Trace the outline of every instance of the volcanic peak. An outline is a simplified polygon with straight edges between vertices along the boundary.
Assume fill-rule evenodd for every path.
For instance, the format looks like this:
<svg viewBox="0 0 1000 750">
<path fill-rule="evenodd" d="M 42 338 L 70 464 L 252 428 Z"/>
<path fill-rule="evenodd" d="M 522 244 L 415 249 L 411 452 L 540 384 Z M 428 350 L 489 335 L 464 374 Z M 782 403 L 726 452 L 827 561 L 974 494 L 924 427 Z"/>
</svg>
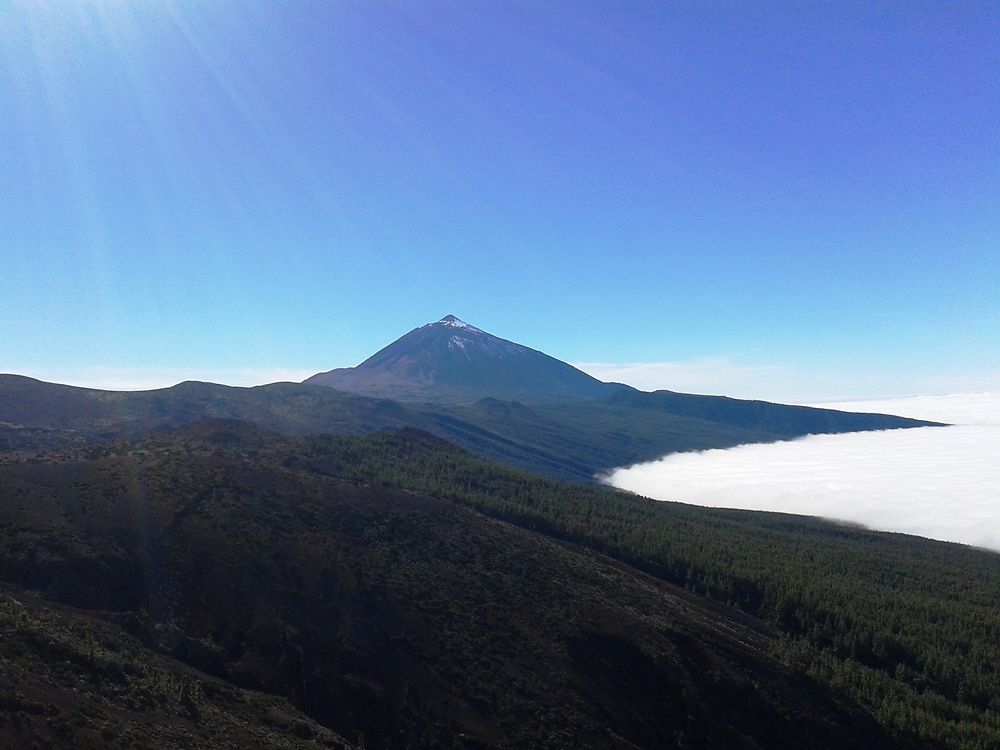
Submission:
<svg viewBox="0 0 1000 750">
<path fill-rule="evenodd" d="M 456 316 L 450 314 L 445 316 L 437 322 L 425 324 L 424 328 L 431 326 L 445 326 L 462 329 L 473 332 L 484 333 L 481 329 L 471 325 L 460 319 Z"/>
</svg>

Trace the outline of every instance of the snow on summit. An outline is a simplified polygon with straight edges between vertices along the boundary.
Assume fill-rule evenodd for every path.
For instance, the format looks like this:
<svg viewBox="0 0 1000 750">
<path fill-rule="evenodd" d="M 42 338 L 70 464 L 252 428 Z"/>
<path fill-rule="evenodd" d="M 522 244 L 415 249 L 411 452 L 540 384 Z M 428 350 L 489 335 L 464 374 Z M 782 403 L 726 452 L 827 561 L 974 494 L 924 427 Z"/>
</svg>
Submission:
<svg viewBox="0 0 1000 750">
<path fill-rule="evenodd" d="M 442 325 L 464 329 L 470 331 L 483 333 L 481 330 L 465 322 L 453 315 L 447 315 L 439 321 L 429 325 Z"/>
</svg>

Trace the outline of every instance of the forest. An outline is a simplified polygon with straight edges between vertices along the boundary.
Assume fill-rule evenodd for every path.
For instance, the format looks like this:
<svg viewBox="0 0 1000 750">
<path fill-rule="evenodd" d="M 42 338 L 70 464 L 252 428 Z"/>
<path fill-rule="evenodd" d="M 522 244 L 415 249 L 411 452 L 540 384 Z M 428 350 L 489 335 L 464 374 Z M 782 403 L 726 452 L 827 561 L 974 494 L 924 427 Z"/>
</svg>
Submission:
<svg viewBox="0 0 1000 750">
<path fill-rule="evenodd" d="M 974 749 L 1000 747 L 1000 557 L 989 551 L 792 515 L 707 508 L 644 498 L 618 490 L 546 479 L 492 462 L 415 427 L 360 436 L 281 436 L 245 422 L 214 419 L 121 441 L 97 443 L 46 453 L 23 451 L 0 454 L 0 583 L 6 584 L 3 651 L 10 690 L 0 694 L 23 729 L 45 727 L 56 747 L 104 732 L 122 747 L 148 747 L 148 726 L 163 726 L 162 746 L 213 746 L 223 718 L 251 734 L 261 730 L 233 697 L 251 687 L 270 712 L 302 712 L 287 723 L 377 747 L 607 747 L 611 735 L 619 747 L 785 747 L 799 733 L 817 747 L 861 746 Z M 91 703 L 79 708 L 77 694 L 84 683 Z M 102 700 L 126 713 L 101 714 Z M 73 675 L 59 666 L 72 653 Z"/>
<path fill-rule="evenodd" d="M 357 481 L 436 495 L 556 538 L 587 546 L 687 589 L 744 611 L 779 627 L 784 636 L 773 648 L 787 665 L 856 698 L 898 735 L 955 748 L 990 748 L 1000 743 L 1000 557 L 992 552 L 900 534 L 874 532 L 801 516 L 707 508 L 645 499 L 609 489 L 581 487 L 537 478 L 484 461 L 434 438 L 410 430 L 362 438 L 330 437 L 309 440 L 290 462 Z"/>
</svg>

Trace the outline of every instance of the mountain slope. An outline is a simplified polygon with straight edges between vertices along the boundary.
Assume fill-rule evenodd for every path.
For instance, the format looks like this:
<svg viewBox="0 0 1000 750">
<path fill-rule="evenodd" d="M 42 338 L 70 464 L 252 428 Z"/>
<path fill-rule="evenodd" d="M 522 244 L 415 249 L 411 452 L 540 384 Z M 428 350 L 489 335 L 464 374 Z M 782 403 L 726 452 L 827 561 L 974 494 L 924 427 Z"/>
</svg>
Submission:
<svg viewBox="0 0 1000 750">
<path fill-rule="evenodd" d="M 280 748 L 286 750 L 350 750 L 353 745 L 295 709 L 286 698 L 240 688 L 147 647 L 139 638 L 111 616 L 61 605 L 12 586 L 0 586 L 0 748 L 33 748 L 167 750 L 243 750 L 247 748 Z"/>
<path fill-rule="evenodd" d="M 318 440 L 324 447 L 295 460 L 320 472 L 419 492 L 428 491 L 540 533 L 595 549 L 661 578 L 766 619 L 785 635 L 773 651 L 789 664 L 828 685 L 849 691 L 912 747 L 982 748 L 1000 746 L 1000 676 L 995 669 L 1000 653 L 996 635 L 1000 620 L 995 604 L 1000 593 L 1000 557 L 996 553 L 909 536 L 855 529 L 819 519 L 782 514 L 716 509 L 655 501 L 603 489 L 568 486 L 501 469 L 430 438 L 404 434 Z"/>
<path fill-rule="evenodd" d="M 379 441 L 327 445 L 322 440 L 290 441 L 236 422 L 212 422 L 150 437 L 136 444 L 108 446 L 90 458 L 72 455 L 0 464 L 0 515 L 10 524 L 0 539 L 0 579 L 76 607 L 113 610 L 102 617 L 128 626 L 151 648 L 226 683 L 286 697 L 313 720 L 370 748 L 494 747 L 587 748 L 902 747 L 859 706 L 787 669 L 770 655 L 777 631 L 739 613 L 707 601 L 581 547 L 567 545 L 429 495 L 380 487 L 377 472 L 358 484 L 335 476 L 340 466 L 356 472 L 420 457 L 425 449 L 455 451 L 431 437 L 403 434 L 400 454 L 385 453 Z"/>
<path fill-rule="evenodd" d="M 137 392 L 111 392 L 46 383 L 22 376 L 0 375 L 0 451 L 31 451 L 97 443 L 180 426 L 204 419 L 238 419 L 287 435 L 316 433 L 357 434 L 415 426 L 494 460 L 559 479 L 588 482 L 609 468 L 657 458 L 669 452 L 733 446 L 740 443 L 767 442 L 808 433 L 913 427 L 934 424 L 883 415 L 868 415 L 687 395 L 689 415 L 704 412 L 708 419 L 676 414 L 655 407 L 660 394 L 632 393 L 637 405 L 625 399 L 626 391 L 615 396 L 621 403 L 599 399 L 580 399 L 528 404 L 488 398 L 469 404 L 424 404 L 363 397 L 326 387 L 286 383 L 247 388 L 188 382 L 166 389 Z M 716 413 L 716 402 L 726 402 L 729 412 Z"/>
<path fill-rule="evenodd" d="M 649 392 L 632 390 L 613 394 L 605 400 L 606 405 L 699 420 L 740 429 L 767 432 L 780 439 L 810 434 L 827 434 L 844 432 L 889 429 L 911 426 L 939 426 L 938 423 L 915 420 L 904 420 L 892 415 L 869 413 L 851 413 L 837 410 L 732 398 L 728 397 L 678 393 L 664 390 Z"/>
<path fill-rule="evenodd" d="M 624 385 L 601 382 L 567 364 L 542 353 L 492 335 L 449 315 L 437 322 L 414 329 L 357 366 L 314 375 L 304 383 L 332 387 L 359 394 L 391 397 L 414 404 L 413 408 L 427 412 L 429 402 L 439 408 L 433 420 L 419 426 L 487 456 L 559 478 L 585 480 L 608 468 L 657 458 L 669 452 L 731 446 L 742 443 L 775 441 L 809 434 L 929 426 L 935 423 L 877 414 L 859 414 L 757 401 L 661 391 L 647 393 Z"/>
<path fill-rule="evenodd" d="M 495 336 L 449 315 L 439 321 L 416 328 L 379 351 L 356 367 L 337 369 L 314 375 L 303 382 L 310 384 L 327 386 L 365 395 L 414 401 L 428 400 L 451 403 L 472 401 L 487 396 L 521 400 L 598 398 L 628 387 L 604 383 L 578 369 L 536 350 Z"/>
</svg>

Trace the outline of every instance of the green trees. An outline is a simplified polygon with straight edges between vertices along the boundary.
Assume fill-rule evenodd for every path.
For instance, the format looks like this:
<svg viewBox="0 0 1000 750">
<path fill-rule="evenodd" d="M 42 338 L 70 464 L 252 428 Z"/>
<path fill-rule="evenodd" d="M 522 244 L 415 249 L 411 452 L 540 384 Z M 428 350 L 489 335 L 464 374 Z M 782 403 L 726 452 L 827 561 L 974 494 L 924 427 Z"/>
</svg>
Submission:
<svg viewBox="0 0 1000 750">
<path fill-rule="evenodd" d="M 569 485 L 525 475 L 476 458 L 428 435 L 392 433 L 360 438 L 309 438 L 301 458 L 288 457 L 294 465 L 373 485 L 400 488 L 444 498 L 527 528 L 590 547 L 689 590 L 743 610 L 778 627 L 784 635 L 773 647 L 786 665 L 854 696 L 900 736 L 961 749 L 1000 746 L 1000 555 L 904 535 L 870 532 L 797 516 L 716 509 L 653 501 L 609 490 Z"/>
</svg>

